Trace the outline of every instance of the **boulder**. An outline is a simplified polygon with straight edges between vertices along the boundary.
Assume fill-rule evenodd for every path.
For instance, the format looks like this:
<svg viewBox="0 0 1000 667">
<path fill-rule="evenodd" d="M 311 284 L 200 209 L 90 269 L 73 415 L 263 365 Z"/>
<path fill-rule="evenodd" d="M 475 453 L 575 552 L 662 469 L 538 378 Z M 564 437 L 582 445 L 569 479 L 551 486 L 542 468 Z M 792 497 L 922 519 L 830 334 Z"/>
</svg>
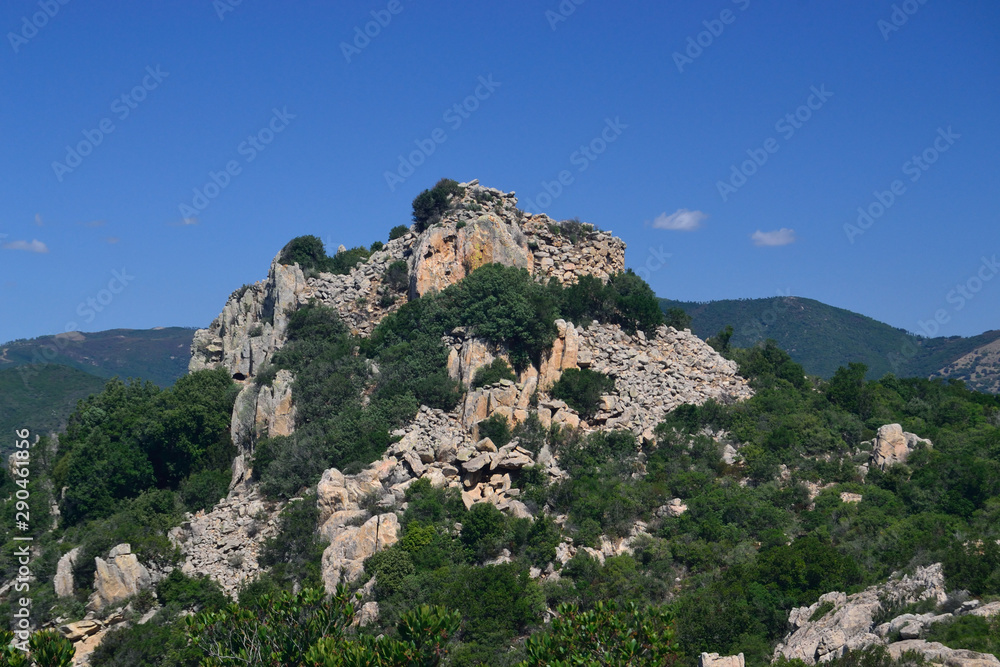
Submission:
<svg viewBox="0 0 1000 667">
<path fill-rule="evenodd" d="M 55 591 L 57 597 L 68 597 L 74 594 L 74 585 L 73 570 L 80 552 L 80 547 L 75 547 L 60 558 L 57 565 L 57 570 L 53 580 Z"/>
<path fill-rule="evenodd" d="M 97 569 L 94 576 L 94 591 L 87 604 L 88 610 L 99 611 L 109 604 L 113 604 L 135 595 L 142 589 L 150 587 L 153 581 L 149 570 L 140 563 L 135 555 L 131 553 L 130 544 L 121 544 L 111 549 L 108 560 L 95 558 Z"/>
<path fill-rule="evenodd" d="M 434 227 L 424 232 L 414 250 L 415 261 L 411 275 L 411 298 L 423 295 L 433 291 L 440 291 L 464 278 L 468 272 L 487 264 L 496 263 L 533 270 L 533 254 L 529 252 L 526 237 L 519 227 L 507 224 L 494 215 L 482 215 L 459 230 L 453 225 Z"/>
<path fill-rule="evenodd" d="M 936 642 L 927 642 L 919 638 L 891 643 L 887 647 L 891 657 L 895 660 L 900 660 L 906 652 L 916 652 L 932 663 L 943 664 L 949 667 L 1000 667 L 1000 660 L 994 655 L 975 652 L 969 650 L 953 649 Z"/>
<path fill-rule="evenodd" d="M 321 564 L 322 579 L 327 592 L 333 593 L 339 583 L 354 581 L 363 573 L 363 561 L 378 551 L 395 544 L 398 539 L 399 523 L 395 513 L 387 513 L 372 517 L 361 526 L 347 527 L 336 534 L 324 551 Z"/>
<path fill-rule="evenodd" d="M 903 431 L 899 424 L 888 424 L 879 428 L 872 444 L 871 462 L 882 470 L 894 464 L 905 463 L 911 453 L 917 446 L 922 445 L 932 447 L 931 441 Z"/>
<path fill-rule="evenodd" d="M 699 667 L 745 667 L 745 661 L 743 652 L 733 656 L 721 656 L 717 653 L 709 653 L 701 652 L 699 659 Z"/>
<path fill-rule="evenodd" d="M 851 650 L 862 649 L 872 645 L 884 645 L 888 629 L 886 624 L 874 628 L 874 620 L 881 611 L 885 600 L 892 600 L 899 604 L 908 604 L 928 599 L 941 603 L 947 599 L 944 589 L 943 567 L 940 563 L 918 569 L 912 576 L 895 577 L 883 584 L 849 596 L 841 592 L 823 594 L 813 606 L 793 609 L 789 615 L 790 632 L 775 649 L 774 658 L 799 659 L 810 665 L 838 657 Z M 909 632 L 919 631 L 921 621 L 900 617 L 899 629 L 917 623 Z M 817 614 L 822 606 L 831 607 L 823 614 Z"/>
</svg>

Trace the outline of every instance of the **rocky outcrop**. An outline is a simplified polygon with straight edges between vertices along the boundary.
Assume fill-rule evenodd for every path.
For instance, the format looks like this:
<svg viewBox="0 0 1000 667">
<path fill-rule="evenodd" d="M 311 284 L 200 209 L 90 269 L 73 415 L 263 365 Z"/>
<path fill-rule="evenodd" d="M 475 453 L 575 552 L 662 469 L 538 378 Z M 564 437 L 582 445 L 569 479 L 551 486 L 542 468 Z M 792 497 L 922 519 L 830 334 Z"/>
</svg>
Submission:
<svg viewBox="0 0 1000 667">
<path fill-rule="evenodd" d="M 946 599 L 943 570 L 940 563 L 919 569 L 913 575 L 894 578 L 882 585 L 870 587 L 864 591 L 850 596 L 840 592 L 826 593 L 812 606 L 793 609 L 789 616 L 790 632 L 775 650 L 774 657 L 784 656 L 790 659 L 800 659 L 810 665 L 836 658 L 851 650 L 858 650 L 874 645 L 886 645 L 894 619 L 877 627 L 875 621 L 886 605 L 904 605 L 930 599 L 942 604 Z M 900 628 L 914 623 L 913 618 L 902 619 Z M 824 615 L 820 613 L 822 607 L 830 608 Z"/>
<path fill-rule="evenodd" d="M 189 370 L 193 372 L 202 369 L 224 367 L 238 380 L 245 380 L 253 377 L 264 365 L 276 349 L 280 348 L 284 343 L 289 313 L 312 297 L 312 291 L 298 265 L 284 266 L 275 258 L 265 281 L 245 286 L 231 295 L 222 312 L 207 329 L 198 330 L 194 336 Z"/>
<path fill-rule="evenodd" d="M 872 442 L 871 464 L 883 470 L 892 465 L 906 462 L 910 454 L 919 446 L 925 446 L 929 448 L 933 446 L 930 440 L 921 438 L 915 434 L 904 432 L 900 424 L 889 424 L 879 428 L 875 438 Z"/>
<path fill-rule="evenodd" d="M 80 547 L 75 547 L 61 557 L 58 562 L 56 572 L 53 581 L 56 597 L 68 597 L 73 595 L 75 589 L 73 573 L 73 569 L 81 550 Z"/>
<path fill-rule="evenodd" d="M 150 572 L 131 551 L 130 544 L 120 544 L 111 549 L 107 560 L 97 557 L 95 561 L 97 569 L 94 576 L 94 592 L 88 601 L 87 608 L 92 611 L 98 611 L 109 605 L 116 603 L 135 595 L 141 590 L 149 587 L 155 582 Z"/>
<path fill-rule="evenodd" d="M 167 535 L 181 551 L 184 559 L 181 569 L 187 575 L 205 575 L 215 580 L 227 595 L 233 596 L 242 583 L 257 576 L 261 570 L 258 560 L 264 541 L 277 533 L 276 517 L 281 508 L 277 505 L 265 502 L 255 488 L 240 495 L 235 495 L 223 500 L 209 512 L 202 511 L 187 515 L 181 525 L 171 530 Z"/>
<path fill-rule="evenodd" d="M 948 667 L 1000 667 L 1000 660 L 994 655 L 959 649 L 952 649 L 939 643 L 915 639 L 894 642 L 888 646 L 889 655 L 895 660 L 900 660 L 906 652 L 914 652 L 920 655 L 930 663 L 946 665 Z"/>
<path fill-rule="evenodd" d="M 432 228 L 422 235 L 414 251 L 414 265 L 411 277 L 411 298 L 436 291 L 440 291 L 464 278 L 468 273 L 486 264 L 497 263 L 532 270 L 534 257 L 529 250 L 526 237 L 517 224 L 513 224 L 506 216 L 494 214 L 482 214 L 458 227 L 456 223 Z M 516 203 L 516 199 L 510 205 L 512 209 Z"/>
<path fill-rule="evenodd" d="M 699 658 L 699 667 L 745 667 L 745 660 L 743 652 L 733 656 L 721 656 L 717 653 L 708 653 L 702 652 Z"/>
<path fill-rule="evenodd" d="M 392 545 L 398 540 L 399 524 L 396 514 L 390 512 L 373 516 L 360 526 L 351 526 L 338 531 L 324 551 L 321 564 L 323 581 L 327 592 L 333 593 L 339 583 L 355 581 L 364 571 L 364 560 L 379 551 Z"/>
</svg>

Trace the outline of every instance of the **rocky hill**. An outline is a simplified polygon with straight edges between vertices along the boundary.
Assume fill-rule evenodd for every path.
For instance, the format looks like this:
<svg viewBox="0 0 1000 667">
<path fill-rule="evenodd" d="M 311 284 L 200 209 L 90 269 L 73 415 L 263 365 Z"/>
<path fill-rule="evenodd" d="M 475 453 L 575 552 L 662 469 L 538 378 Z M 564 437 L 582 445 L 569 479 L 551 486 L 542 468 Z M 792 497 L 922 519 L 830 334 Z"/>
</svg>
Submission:
<svg viewBox="0 0 1000 667">
<path fill-rule="evenodd" d="M 433 486 L 459 489 L 467 507 L 486 501 L 515 516 L 532 516 L 517 496 L 516 480 L 523 467 L 542 466 L 553 479 L 565 475 L 551 451 L 529 452 L 515 441 L 499 448 L 479 433 L 479 425 L 497 414 L 515 426 L 535 416 L 546 429 L 553 425 L 589 431 L 628 429 L 641 439 L 654 440 L 653 430 L 667 412 L 681 404 L 700 404 L 711 398 L 728 404 L 753 394 L 733 364 L 689 332 L 662 326 L 652 336 L 629 334 L 616 325 L 592 324 L 585 328 L 558 319 L 558 336 L 538 366 L 531 364 L 515 380 L 469 390 L 452 413 L 422 407 L 413 423 L 393 434 L 400 440 L 364 472 L 346 476 L 336 469 L 328 469 L 319 485 L 320 531 L 330 542 L 321 564 L 328 591 L 359 576 L 363 559 L 396 540 L 396 509 L 404 503 L 404 492 L 416 479 L 428 479 Z M 263 436 L 290 435 L 295 432 L 295 378 L 287 371 L 280 371 L 270 386 L 258 387 L 252 380 L 284 344 L 289 316 L 313 299 L 336 309 L 355 335 L 368 335 L 383 317 L 406 301 L 447 288 L 484 264 L 498 263 L 527 269 L 537 280 L 573 283 L 582 276 L 608 277 L 623 270 L 625 244 L 609 232 L 574 228 L 571 233 L 546 215 L 529 216 L 516 209 L 516 196 L 472 183 L 462 185 L 465 194 L 437 224 L 423 233 L 411 232 L 391 241 L 346 275 L 317 274 L 273 260 L 267 279 L 233 294 L 211 327 L 195 332 L 190 370 L 225 367 L 243 387 L 233 410 L 232 433 L 237 449 L 230 500 L 202 516 L 196 516 L 174 536 L 186 555 L 186 570 L 209 573 L 229 592 L 259 572 L 252 546 L 236 567 L 228 555 L 237 545 L 258 544 L 268 536 L 263 531 L 252 538 L 239 531 L 257 498 L 251 467 L 255 445 Z M 614 389 L 602 397 L 601 409 L 588 418 L 547 393 L 564 371 L 572 368 L 598 371 L 615 377 Z M 456 330 L 447 337 L 449 375 L 469 389 L 476 372 L 507 353 L 468 332 Z M 390 263 L 406 261 L 410 280 L 404 297 L 384 308 L 377 299 Z M 384 512 L 373 516 L 359 508 L 360 499 L 375 494 Z M 361 527 L 350 524 L 369 516 Z"/>
</svg>

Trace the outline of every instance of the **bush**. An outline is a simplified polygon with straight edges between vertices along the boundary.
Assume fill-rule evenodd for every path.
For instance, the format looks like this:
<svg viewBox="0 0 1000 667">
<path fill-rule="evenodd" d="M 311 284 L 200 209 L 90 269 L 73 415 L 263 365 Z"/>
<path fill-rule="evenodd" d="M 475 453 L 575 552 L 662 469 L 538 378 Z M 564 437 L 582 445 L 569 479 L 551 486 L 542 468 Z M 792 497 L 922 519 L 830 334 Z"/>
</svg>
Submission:
<svg viewBox="0 0 1000 667">
<path fill-rule="evenodd" d="M 669 326 L 679 331 L 686 329 L 690 329 L 692 321 L 692 317 L 683 309 L 676 307 L 666 310 L 664 323 Z"/>
<path fill-rule="evenodd" d="M 205 576 L 190 577 L 182 573 L 180 569 L 174 569 L 167 577 L 156 584 L 157 597 L 163 605 L 173 605 L 183 610 L 198 610 L 215 611 L 227 605 L 229 601 L 216 582 Z"/>
<path fill-rule="evenodd" d="M 304 272 L 308 269 L 324 270 L 329 260 L 323 242 L 319 237 L 312 235 L 306 235 L 294 238 L 286 244 L 279 255 L 279 263 L 288 265 L 297 263 Z"/>
<path fill-rule="evenodd" d="M 313 497 L 308 498 L 288 504 L 280 513 L 278 534 L 264 543 L 259 559 L 262 566 L 271 567 L 271 573 L 275 580 L 290 587 L 294 585 L 320 585 L 320 563 L 325 545 L 321 542 L 316 530 L 320 512 Z"/>
<path fill-rule="evenodd" d="M 319 269 L 327 272 L 340 275 L 346 275 L 350 273 L 352 269 L 360 263 L 368 259 L 370 254 L 368 250 L 363 247 L 359 246 L 350 249 L 337 252 L 326 264 L 326 267 Z"/>
<path fill-rule="evenodd" d="M 571 407 L 583 416 L 591 416 L 595 414 L 600 405 L 601 396 L 614 390 L 614 379 L 602 373 L 588 369 L 579 369 L 571 368 L 563 371 L 559 381 L 554 384 L 551 390 L 551 396 L 564 401 Z"/>
<path fill-rule="evenodd" d="M 450 200 L 451 196 L 460 197 L 463 191 L 456 181 L 449 179 L 441 179 L 433 188 L 422 192 L 413 200 L 413 219 L 418 233 L 425 231 L 429 226 L 439 221 L 442 215 L 451 205 Z"/>
<path fill-rule="evenodd" d="M 472 384 L 473 388 L 477 388 L 494 384 L 502 380 L 509 380 L 516 383 L 517 378 L 513 371 L 503 358 L 497 357 L 488 365 L 480 367 L 475 373 Z"/>
<path fill-rule="evenodd" d="M 409 269 L 406 261 L 402 260 L 397 260 L 388 266 L 384 275 L 384 280 L 389 289 L 395 292 L 401 292 L 409 287 Z"/>
<path fill-rule="evenodd" d="M 478 425 L 480 438 L 488 438 L 498 447 L 502 447 L 510 442 L 512 435 L 508 420 L 503 415 L 497 414 L 493 414 L 487 419 L 480 421 Z"/>
<path fill-rule="evenodd" d="M 621 609 L 613 602 L 599 602 L 594 609 L 583 611 L 572 605 L 561 605 L 548 628 L 528 638 L 526 645 L 528 657 L 519 667 L 541 667 L 554 664 L 570 664 L 605 665 L 617 667 L 648 665 L 671 665 L 678 659 L 678 648 L 674 638 L 673 615 L 666 611 L 655 609 L 640 610 L 633 602 Z"/>
<path fill-rule="evenodd" d="M 483 502 L 472 506 L 462 521 L 461 540 L 475 561 L 481 562 L 497 555 L 502 550 L 507 528 L 507 517 L 491 503 Z"/>
</svg>

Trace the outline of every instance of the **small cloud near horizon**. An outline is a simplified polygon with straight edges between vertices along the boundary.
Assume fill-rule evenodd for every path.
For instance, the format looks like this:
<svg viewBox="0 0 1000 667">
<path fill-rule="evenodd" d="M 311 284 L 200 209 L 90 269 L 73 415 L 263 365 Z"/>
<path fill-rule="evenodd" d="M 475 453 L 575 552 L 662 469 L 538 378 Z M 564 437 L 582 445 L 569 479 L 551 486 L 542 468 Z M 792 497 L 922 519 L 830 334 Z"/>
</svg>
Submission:
<svg viewBox="0 0 1000 667">
<path fill-rule="evenodd" d="M 681 208 L 672 214 L 662 213 L 653 221 L 652 226 L 657 229 L 661 229 L 673 231 L 693 231 L 699 229 L 703 221 L 710 217 L 706 214 L 697 210 L 693 211 Z"/>
<path fill-rule="evenodd" d="M 772 247 L 788 245 L 793 243 L 797 240 L 794 229 L 782 228 L 778 230 L 766 232 L 758 230 L 750 236 L 755 245 L 761 247 Z"/>
<path fill-rule="evenodd" d="M 97 220 L 93 220 L 88 222 L 80 223 L 89 228 L 95 228 L 104 226 L 106 224 L 106 220 L 102 219 Z"/>
<path fill-rule="evenodd" d="M 116 244 L 120 241 L 120 237 L 106 237 L 105 241 L 110 244 Z"/>
<path fill-rule="evenodd" d="M 50 252 L 46 244 L 35 239 L 30 242 L 21 240 L 4 243 L 1 247 L 8 250 L 19 250 L 42 254 Z"/>
<path fill-rule="evenodd" d="M 168 224 L 175 226 L 191 226 L 199 224 L 199 219 L 196 217 L 186 217 Z"/>
</svg>

